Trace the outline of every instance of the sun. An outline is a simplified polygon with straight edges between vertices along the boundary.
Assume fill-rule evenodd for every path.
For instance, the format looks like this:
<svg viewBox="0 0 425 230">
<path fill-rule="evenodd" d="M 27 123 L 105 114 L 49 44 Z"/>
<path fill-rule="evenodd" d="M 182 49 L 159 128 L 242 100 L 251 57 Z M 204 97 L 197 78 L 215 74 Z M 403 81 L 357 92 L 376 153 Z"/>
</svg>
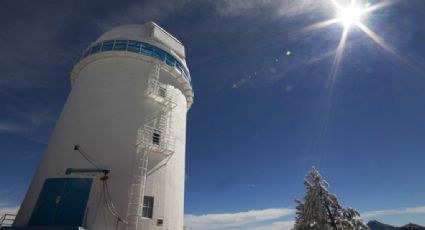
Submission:
<svg viewBox="0 0 425 230">
<path fill-rule="evenodd" d="M 363 12 L 359 7 L 353 4 L 350 4 L 350 6 L 344 7 L 342 7 L 338 9 L 337 18 L 342 24 L 343 26 L 348 28 L 349 27 L 356 24 L 360 23 Z"/>
<path fill-rule="evenodd" d="M 327 20 L 318 22 L 305 28 L 306 31 L 312 30 L 316 30 L 333 25 L 337 23 L 341 24 L 343 28 L 340 40 L 336 50 L 335 55 L 330 74 L 330 78 L 332 85 L 338 72 L 339 67 L 349 35 L 351 27 L 355 27 L 363 32 L 379 46 L 392 55 L 405 63 L 409 62 L 399 55 L 394 48 L 385 42 L 385 40 L 368 27 L 366 22 L 370 19 L 369 15 L 375 11 L 389 6 L 396 3 L 398 1 L 383 1 L 377 4 L 373 4 L 366 0 L 365 1 L 353 0 L 330 0 L 331 5 L 333 6 L 336 12 L 335 17 Z M 358 4 L 358 2 L 362 2 L 365 4 Z"/>
</svg>

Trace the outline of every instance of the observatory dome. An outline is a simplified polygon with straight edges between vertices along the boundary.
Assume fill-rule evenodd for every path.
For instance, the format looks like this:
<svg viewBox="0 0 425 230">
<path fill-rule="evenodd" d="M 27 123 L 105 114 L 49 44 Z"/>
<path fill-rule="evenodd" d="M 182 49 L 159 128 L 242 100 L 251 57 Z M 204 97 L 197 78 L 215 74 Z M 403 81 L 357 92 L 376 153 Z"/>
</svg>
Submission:
<svg viewBox="0 0 425 230">
<path fill-rule="evenodd" d="M 101 41 L 119 39 L 128 39 L 141 41 L 149 38 L 150 36 L 149 32 L 150 32 L 149 28 L 147 28 L 147 24 L 140 25 L 138 24 L 133 24 L 129 25 L 125 25 L 117 27 L 114 28 L 102 34 L 97 40 L 97 41 Z"/>
<path fill-rule="evenodd" d="M 119 26 L 112 29 L 104 33 L 98 38 L 96 42 L 111 40 L 133 40 L 138 41 L 147 42 L 153 45 L 159 46 L 164 49 L 172 49 L 173 53 L 177 55 L 181 62 L 185 62 L 185 52 L 184 47 L 181 42 L 163 29 L 153 22 L 149 22 L 141 25 L 139 24 L 134 24 Z"/>
<path fill-rule="evenodd" d="M 193 93 L 190 74 L 185 59 L 185 49 L 181 42 L 162 28 L 153 22 L 148 22 L 141 25 L 134 24 L 119 26 L 104 33 L 84 51 L 79 62 L 75 65 L 71 75 L 71 81 L 73 85 L 80 74 L 80 71 L 93 61 L 104 58 L 108 58 L 116 55 L 122 57 L 141 58 L 146 57 L 151 58 L 164 64 L 161 68 L 171 73 L 174 78 L 170 79 L 168 83 L 182 90 L 187 99 L 188 109 L 193 101 Z"/>
</svg>

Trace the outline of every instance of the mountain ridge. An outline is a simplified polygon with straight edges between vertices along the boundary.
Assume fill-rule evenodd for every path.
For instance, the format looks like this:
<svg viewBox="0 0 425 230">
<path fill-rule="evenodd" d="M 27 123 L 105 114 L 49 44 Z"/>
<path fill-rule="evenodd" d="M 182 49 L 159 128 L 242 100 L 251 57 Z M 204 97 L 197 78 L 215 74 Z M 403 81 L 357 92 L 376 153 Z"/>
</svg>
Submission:
<svg viewBox="0 0 425 230">
<path fill-rule="evenodd" d="M 391 225 L 385 224 L 375 220 L 371 220 L 373 221 L 370 221 L 366 224 L 369 226 L 370 230 L 425 230 L 425 227 L 415 224 L 411 223 L 404 225 L 400 227 L 396 227 Z"/>
</svg>

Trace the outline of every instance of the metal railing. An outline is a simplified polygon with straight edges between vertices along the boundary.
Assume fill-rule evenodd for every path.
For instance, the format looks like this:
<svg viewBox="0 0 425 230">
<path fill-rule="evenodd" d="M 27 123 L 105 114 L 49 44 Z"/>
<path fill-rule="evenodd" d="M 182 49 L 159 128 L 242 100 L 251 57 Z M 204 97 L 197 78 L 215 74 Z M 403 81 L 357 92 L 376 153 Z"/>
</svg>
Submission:
<svg viewBox="0 0 425 230">
<path fill-rule="evenodd" d="M 96 43 L 92 45 L 83 51 L 82 55 L 79 60 L 96 53 L 110 51 L 124 51 L 136 53 L 152 57 L 163 62 L 167 65 L 173 67 L 191 84 L 191 79 L 190 75 L 188 71 L 177 59 L 167 52 L 162 49 L 152 45 L 148 43 L 138 41 L 130 40 L 109 40 Z"/>
<path fill-rule="evenodd" d="M 147 149 L 154 152 L 158 152 L 163 154 L 168 155 L 172 154 L 174 151 L 174 139 L 168 134 L 163 131 L 163 129 L 160 129 L 146 125 L 142 131 L 142 139 L 140 142 L 140 146 L 141 144 L 142 148 Z M 162 125 L 160 126 L 164 126 L 166 125 Z"/>
<path fill-rule="evenodd" d="M 167 85 L 162 83 L 155 79 L 151 78 L 148 82 L 148 88 L 146 94 L 148 97 L 160 103 L 166 104 L 169 103 L 174 103 L 173 92 L 172 90 L 168 89 Z"/>
<path fill-rule="evenodd" d="M 11 226 L 13 223 L 15 219 L 16 215 L 14 214 L 5 214 L 1 217 L 0 218 L 0 227 L 2 227 Z"/>
</svg>

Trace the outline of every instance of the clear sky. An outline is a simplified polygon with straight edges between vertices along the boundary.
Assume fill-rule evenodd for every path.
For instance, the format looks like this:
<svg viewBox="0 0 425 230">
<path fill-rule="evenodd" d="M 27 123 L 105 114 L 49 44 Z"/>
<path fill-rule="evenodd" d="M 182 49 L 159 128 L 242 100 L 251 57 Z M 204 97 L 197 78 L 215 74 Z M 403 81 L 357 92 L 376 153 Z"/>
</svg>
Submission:
<svg viewBox="0 0 425 230">
<path fill-rule="evenodd" d="M 207 230 L 242 229 L 263 230 L 288 229 L 293 219 L 294 198 L 304 196 L 303 177 L 314 164 L 330 183 L 332 192 L 337 194 L 343 206 L 351 206 L 359 210 L 367 220 L 376 219 L 389 224 L 399 225 L 411 222 L 425 225 L 425 12 L 425 0 L 382 0 L 358 1 L 361 6 L 383 6 L 362 16 L 361 22 L 377 35 L 374 40 L 358 26 L 351 25 L 340 61 L 334 67 L 344 25 L 337 23 L 324 27 L 311 26 L 317 23 L 335 18 L 337 8 L 328 0 L 258 0 L 88 1 L 37 1 L 1 0 L 0 5 L 0 176 L 0 212 L 15 210 L 20 204 L 70 90 L 69 73 L 81 51 L 105 31 L 118 25 L 141 23 L 153 20 L 184 43 L 195 92 L 195 102 L 188 114 L 186 187 L 185 202 L 186 223 L 192 229 Z"/>
</svg>

